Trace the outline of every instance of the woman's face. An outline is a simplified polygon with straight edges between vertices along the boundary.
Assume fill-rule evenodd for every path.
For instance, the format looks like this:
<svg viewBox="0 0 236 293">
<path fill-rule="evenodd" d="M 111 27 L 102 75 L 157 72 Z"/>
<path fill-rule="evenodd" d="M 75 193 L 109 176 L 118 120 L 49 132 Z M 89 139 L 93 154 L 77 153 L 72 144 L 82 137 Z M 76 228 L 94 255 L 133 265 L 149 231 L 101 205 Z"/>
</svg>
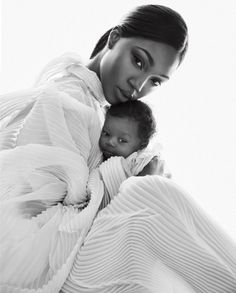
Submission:
<svg viewBox="0 0 236 293">
<path fill-rule="evenodd" d="M 114 104 L 132 99 L 138 99 L 146 95 L 164 82 L 168 80 L 170 76 L 177 67 L 179 63 L 179 56 L 177 51 L 171 46 L 153 41 L 140 38 L 121 38 L 118 32 L 115 30 L 110 35 L 108 43 L 109 48 L 101 58 L 99 75 L 102 83 L 105 96 L 107 100 L 110 104 Z"/>
</svg>

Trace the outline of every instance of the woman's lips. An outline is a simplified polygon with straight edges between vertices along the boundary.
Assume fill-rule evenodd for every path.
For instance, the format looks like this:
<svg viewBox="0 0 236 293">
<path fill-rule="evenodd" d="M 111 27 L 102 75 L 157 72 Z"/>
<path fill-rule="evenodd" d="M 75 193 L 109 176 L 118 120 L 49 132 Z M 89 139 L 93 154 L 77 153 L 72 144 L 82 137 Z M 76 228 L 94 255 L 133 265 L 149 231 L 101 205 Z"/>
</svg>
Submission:
<svg viewBox="0 0 236 293">
<path fill-rule="evenodd" d="M 119 95 L 122 99 L 122 102 L 125 98 L 125 101 L 130 100 L 132 97 L 132 95 L 128 92 L 119 88 L 120 87 L 117 87 Z"/>
</svg>

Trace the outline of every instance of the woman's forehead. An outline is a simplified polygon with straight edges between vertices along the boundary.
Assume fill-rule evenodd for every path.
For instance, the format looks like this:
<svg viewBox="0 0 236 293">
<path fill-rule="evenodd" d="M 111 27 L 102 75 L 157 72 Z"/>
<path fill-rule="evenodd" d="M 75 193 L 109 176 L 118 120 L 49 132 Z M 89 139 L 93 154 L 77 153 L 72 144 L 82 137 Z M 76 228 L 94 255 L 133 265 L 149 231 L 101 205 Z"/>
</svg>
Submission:
<svg viewBox="0 0 236 293">
<path fill-rule="evenodd" d="M 160 42 L 149 39 L 138 37 L 130 37 L 124 38 L 126 37 L 121 37 L 120 41 L 123 41 L 123 43 L 131 47 L 135 47 L 137 46 L 142 48 L 146 48 L 146 50 L 148 50 L 154 55 L 156 51 L 168 50 L 170 52 L 174 55 L 178 55 L 178 54 L 177 50 L 173 47 L 165 43 Z"/>
</svg>

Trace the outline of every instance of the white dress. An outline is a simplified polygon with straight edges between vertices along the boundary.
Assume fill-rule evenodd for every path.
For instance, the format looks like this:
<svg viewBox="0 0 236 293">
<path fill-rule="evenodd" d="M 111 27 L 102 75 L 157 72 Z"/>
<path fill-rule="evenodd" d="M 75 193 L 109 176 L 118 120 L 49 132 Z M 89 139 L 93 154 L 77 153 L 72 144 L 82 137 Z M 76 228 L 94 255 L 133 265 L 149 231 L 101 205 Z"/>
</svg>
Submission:
<svg viewBox="0 0 236 293">
<path fill-rule="evenodd" d="M 69 272 L 77 250 L 81 246 L 101 203 L 104 192 L 103 183 L 100 178 L 99 172 L 91 172 L 101 163 L 102 155 L 99 149 L 98 144 L 102 124 L 100 104 L 105 100 L 102 92 L 101 85 L 96 75 L 81 64 L 79 60 L 72 57 L 63 57 L 56 66 L 51 64 L 53 68 L 42 73 L 38 83 L 32 89 L 0 96 L 0 103 L 0 221 L 0 292 L 58 292 L 66 278 Z M 52 73 L 58 77 L 53 81 L 48 77 Z"/>
<path fill-rule="evenodd" d="M 148 293 L 232 293 L 236 292 L 236 246 L 198 207 L 188 194 L 169 179 L 155 175 L 142 177 L 131 177 L 122 183 L 118 194 L 107 207 L 100 211 L 93 224 L 83 246 L 77 254 L 71 271 L 63 287 L 62 292 L 99 293 L 117 292 Z"/>
<path fill-rule="evenodd" d="M 136 292 L 191 293 L 236 293 L 236 246 L 198 207 L 188 194 L 170 180 L 159 176 L 134 177 L 149 160 L 148 156 L 134 154 L 126 160 L 116 157 L 105 162 L 98 168 L 101 158 L 97 143 L 103 117 L 101 108 L 105 103 L 100 82 L 95 74 L 84 67 L 76 57 L 69 55 L 58 59 L 48 65 L 34 88 L 28 91 L 0 97 L 0 114 L 1 122 L 0 143 L 1 147 L 0 158 L 1 229 L 0 234 L 1 253 L 0 292 L 58 292 L 61 287 L 61 292 L 132 293 Z M 97 214 L 99 207 L 105 207 Z"/>
<path fill-rule="evenodd" d="M 0 233 L 0 288 L 1 292 L 58 292 L 69 274 L 73 261 L 85 238 L 99 209 L 104 206 L 110 201 L 110 197 L 118 193 L 119 185 L 132 174 L 137 174 L 152 157 L 151 153 L 136 160 L 136 153 L 127 160 L 121 158 L 113 158 L 104 163 L 100 167 L 102 156 L 98 146 L 103 116 L 100 106 L 105 100 L 102 94 L 100 83 L 96 75 L 81 64 L 79 60 L 71 57 L 63 57 L 58 64 L 51 63 L 47 68 L 34 88 L 0 97 L 0 115 L 1 119 L 0 144 L 0 214 L 1 218 Z M 103 186 L 106 181 L 109 188 Z M 50 78 L 52 72 L 55 79 Z"/>
</svg>

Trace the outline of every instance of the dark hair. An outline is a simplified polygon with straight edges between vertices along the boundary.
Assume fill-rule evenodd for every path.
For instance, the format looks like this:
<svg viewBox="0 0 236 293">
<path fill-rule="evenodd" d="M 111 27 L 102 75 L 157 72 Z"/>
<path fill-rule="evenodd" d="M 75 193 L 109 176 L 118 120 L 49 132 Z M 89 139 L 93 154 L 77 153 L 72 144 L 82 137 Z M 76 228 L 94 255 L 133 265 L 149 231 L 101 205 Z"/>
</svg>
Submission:
<svg viewBox="0 0 236 293">
<path fill-rule="evenodd" d="M 121 37 L 136 37 L 143 38 L 167 44 L 171 46 L 179 52 L 180 56 L 180 64 L 187 50 L 188 44 L 188 31 L 187 26 L 184 20 L 180 14 L 168 7 L 160 5 L 141 5 L 143 6 L 138 6 L 135 10 L 130 12 L 124 19 L 122 23 L 118 27 L 120 27 Z M 111 28 L 100 38 L 93 51 L 90 58 L 92 58 L 104 48 L 107 42 L 110 33 L 113 28 Z"/>
<path fill-rule="evenodd" d="M 141 149 L 145 148 L 148 144 L 150 139 L 154 134 L 156 131 L 156 122 L 151 109 L 146 103 L 140 101 L 140 100 L 137 100 L 133 101 L 129 101 L 113 105 L 109 107 L 107 107 L 106 117 L 110 116 L 115 117 L 124 118 L 128 118 L 133 120 L 138 123 L 138 133 L 139 137 L 141 140 L 141 144 L 140 149 Z"/>
</svg>

